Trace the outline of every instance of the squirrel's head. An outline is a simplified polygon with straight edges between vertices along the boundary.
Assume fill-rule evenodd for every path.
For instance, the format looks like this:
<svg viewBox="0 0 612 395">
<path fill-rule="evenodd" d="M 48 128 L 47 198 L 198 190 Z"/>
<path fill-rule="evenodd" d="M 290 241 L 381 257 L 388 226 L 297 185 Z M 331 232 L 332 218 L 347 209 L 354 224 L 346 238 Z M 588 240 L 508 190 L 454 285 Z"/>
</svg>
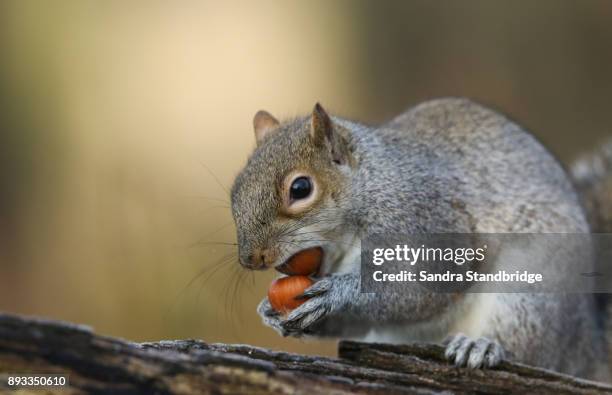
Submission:
<svg viewBox="0 0 612 395">
<path fill-rule="evenodd" d="M 314 108 L 311 116 L 280 124 L 270 113 L 259 111 L 253 121 L 257 146 L 245 167 L 237 177 L 231 191 L 232 212 L 237 228 L 240 263 L 245 267 L 260 270 L 281 265 L 296 253 L 309 248 L 320 247 L 324 250 L 337 246 L 343 233 L 343 213 L 348 202 L 349 179 L 356 164 L 352 149 L 350 132 L 333 121 L 318 102 Z"/>
</svg>

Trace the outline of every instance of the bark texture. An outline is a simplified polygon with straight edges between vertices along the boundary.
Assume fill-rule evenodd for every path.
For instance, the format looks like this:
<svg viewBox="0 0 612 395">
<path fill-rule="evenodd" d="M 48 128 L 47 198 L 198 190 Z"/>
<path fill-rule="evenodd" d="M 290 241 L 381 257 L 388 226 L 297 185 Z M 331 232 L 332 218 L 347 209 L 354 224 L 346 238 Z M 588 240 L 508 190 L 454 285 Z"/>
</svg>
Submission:
<svg viewBox="0 0 612 395">
<path fill-rule="evenodd" d="M 62 322 L 41 320 L 11 315 L 0 315 L 0 393 L 14 393 L 15 388 L 7 385 L 8 374 L 59 373 L 69 375 L 69 388 L 45 388 L 46 393 L 55 394 L 115 393 L 126 394 L 367 394 L 431 394 L 435 393 L 478 394 L 528 393 L 533 394 L 612 394 L 612 386 L 575 378 L 515 363 L 505 363 L 498 369 L 485 371 L 455 368 L 444 361 L 442 347 L 433 344 L 393 345 L 339 342 L 339 358 L 304 356 L 243 345 L 211 344 L 196 340 L 179 340 L 139 343 L 96 335 L 90 328 Z M 35 390 L 21 388 L 24 394 Z"/>
</svg>

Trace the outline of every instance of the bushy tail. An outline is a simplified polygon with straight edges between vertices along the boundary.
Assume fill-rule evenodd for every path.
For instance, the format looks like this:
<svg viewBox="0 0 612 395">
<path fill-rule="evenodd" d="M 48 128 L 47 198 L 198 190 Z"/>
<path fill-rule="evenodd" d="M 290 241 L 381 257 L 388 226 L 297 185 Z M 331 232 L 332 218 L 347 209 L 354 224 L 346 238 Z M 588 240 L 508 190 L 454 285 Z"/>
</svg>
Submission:
<svg viewBox="0 0 612 395">
<path fill-rule="evenodd" d="M 612 233 L 612 139 L 594 151 L 576 160 L 570 169 L 574 184 L 578 191 L 584 207 L 593 233 Z M 601 321 L 608 344 L 607 350 L 608 364 L 607 381 L 612 378 L 612 331 L 612 294 L 601 294 L 596 294 L 596 299 L 601 315 Z M 597 263 L 608 265 L 607 261 Z"/>
<path fill-rule="evenodd" d="M 578 190 L 590 224 L 592 232 L 597 233 L 612 233 L 612 140 L 609 140 L 598 149 L 578 159 L 571 167 L 571 175 L 575 185 Z"/>
</svg>

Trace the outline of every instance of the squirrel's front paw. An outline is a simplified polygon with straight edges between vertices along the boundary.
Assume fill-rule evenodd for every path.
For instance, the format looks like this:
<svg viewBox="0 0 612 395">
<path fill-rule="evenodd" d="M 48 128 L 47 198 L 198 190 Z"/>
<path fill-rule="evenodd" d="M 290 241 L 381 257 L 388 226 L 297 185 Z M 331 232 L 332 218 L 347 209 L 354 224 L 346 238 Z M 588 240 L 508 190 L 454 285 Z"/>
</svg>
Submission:
<svg viewBox="0 0 612 395">
<path fill-rule="evenodd" d="M 285 315 L 280 314 L 273 310 L 267 298 L 260 303 L 258 311 L 265 324 L 273 328 L 283 336 L 289 336 L 300 337 L 308 335 L 323 336 L 328 335 L 334 328 L 327 319 L 332 315 L 342 312 L 354 297 L 354 292 L 358 288 L 359 280 L 358 276 L 338 275 L 332 275 L 319 280 L 306 290 L 298 297 L 307 298 L 304 303 Z"/>
<path fill-rule="evenodd" d="M 273 309 L 267 297 L 260 302 L 257 308 L 257 311 L 265 325 L 270 326 L 283 336 L 287 336 L 288 334 L 281 324 L 281 317 L 279 313 Z"/>
<path fill-rule="evenodd" d="M 289 313 L 287 317 L 281 321 L 280 326 L 290 335 L 298 337 L 302 335 L 312 333 L 313 326 L 319 322 L 334 309 L 338 306 L 338 301 L 334 300 L 334 295 L 331 291 L 333 284 L 332 276 L 318 281 L 306 290 L 301 297 L 309 298 L 307 301 Z"/>
<path fill-rule="evenodd" d="M 505 354 L 501 345 L 495 341 L 485 338 L 481 338 L 474 340 L 462 334 L 457 334 L 448 338 L 445 342 L 446 346 L 445 357 L 456 365 L 461 367 L 466 366 L 470 368 L 489 368 L 497 366 L 504 358 Z"/>
</svg>

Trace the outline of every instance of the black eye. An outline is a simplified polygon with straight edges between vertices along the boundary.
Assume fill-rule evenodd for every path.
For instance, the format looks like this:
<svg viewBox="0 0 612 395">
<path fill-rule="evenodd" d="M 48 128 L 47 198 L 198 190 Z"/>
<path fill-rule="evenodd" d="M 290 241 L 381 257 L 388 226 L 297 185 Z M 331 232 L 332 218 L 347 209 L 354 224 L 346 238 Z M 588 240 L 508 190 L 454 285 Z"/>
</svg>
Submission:
<svg viewBox="0 0 612 395">
<path fill-rule="evenodd" d="M 311 180 L 307 177 L 297 177 L 292 183 L 290 187 L 290 196 L 291 200 L 296 200 L 303 199 L 307 197 L 311 194 L 312 189 L 312 185 Z"/>
</svg>

